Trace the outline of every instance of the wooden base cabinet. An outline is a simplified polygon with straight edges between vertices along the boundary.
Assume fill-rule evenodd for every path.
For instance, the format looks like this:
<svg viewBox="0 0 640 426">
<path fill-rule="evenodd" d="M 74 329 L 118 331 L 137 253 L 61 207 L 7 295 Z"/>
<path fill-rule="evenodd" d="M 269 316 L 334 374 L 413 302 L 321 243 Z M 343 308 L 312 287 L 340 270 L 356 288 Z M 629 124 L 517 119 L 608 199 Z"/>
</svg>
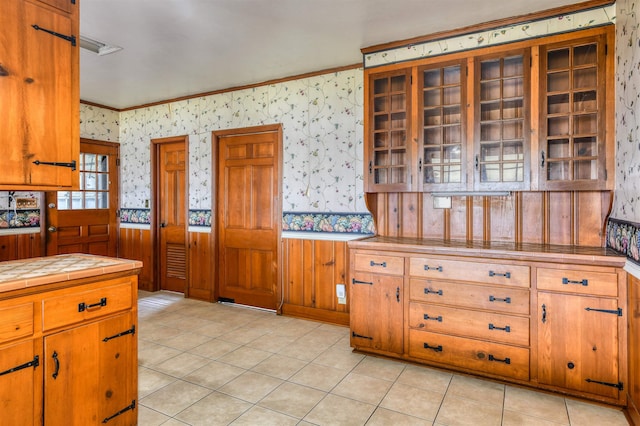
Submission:
<svg viewBox="0 0 640 426">
<path fill-rule="evenodd" d="M 403 325 L 404 311 L 403 282 L 404 258 L 397 256 L 387 256 L 370 253 L 357 253 L 352 260 L 352 265 L 355 270 L 351 277 L 350 334 L 351 345 L 359 349 L 398 354 L 403 354 Z"/>
<path fill-rule="evenodd" d="M 351 265 L 351 345 L 357 350 L 435 366 L 622 406 L 626 405 L 627 353 L 626 274 L 622 268 L 627 259 L 603 248 L 493 243 L 459 242 L 390 237 L 374 237 L 349 242 Z"/>
<path fill-rule="evenodd" d="M 127 272 L 91 278 L 86 278 L 0 293 L 0 425 L 4 419 L 11 419 L 11 424 L 30 425 L 136 425 L 137 419 L 137 275 Z"/>
<path fill-rule="evenodd" d="M 620 328 L 626 326 L 626 313 L 618 299 L 618 276 L 613 270 L 567 269 L 554 269 L 538 268 L 538 381 L 543 384 L 551 385 L 614 399 L 619 399 L 623 394 L 625 380 L 620 365 Z"/>
</svg>

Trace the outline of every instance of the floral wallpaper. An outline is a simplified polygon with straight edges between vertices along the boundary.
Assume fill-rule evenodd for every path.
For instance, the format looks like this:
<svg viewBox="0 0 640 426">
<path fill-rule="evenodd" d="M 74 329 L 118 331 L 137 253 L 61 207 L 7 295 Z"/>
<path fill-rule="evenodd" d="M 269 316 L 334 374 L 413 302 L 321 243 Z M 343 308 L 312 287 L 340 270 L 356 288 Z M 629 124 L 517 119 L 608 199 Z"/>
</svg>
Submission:
<svg viewBox="0 0 640 426">
<path fill-rule="evenodd" d="M 576 30 L 583 28 L 608 24 L 616 21 L 616 5 L 611 5 L 582 11 L 570 14 L 517 24 L 454 37 L 406 46 L 370 53 L 364 56 L 365 68 L 375 67 L 392 63 L 440 55 L 494 45 L 506 43 Z"/>
<path fill-rule="evenodd" d="M 80 103 L 80 137 L 85 138 L 111 142 L 119 142 L 119 117 L 120 113 L 116 111 Z"/>
<path fill-rule="evenodd" d="M 343 213 L 321 214 L 311 212 L 307 213 L 289 212 L 284 212 L 283 216 L 282 231 L 289 231 L 316 232 L 333 232 L 363 234 L 375 234 L 375 228 L 371 214 L 357 214 Z"/>
<path fill-rule="evenodd" d="M 211 161 L 212 157 L 211 132 L 217 130 L 283 123 L 283 194 L 282 207 L 284 211 L 327 212 L 367 212 L 363 197 L 363 69 L 353 69 L 301 79 L 126 111 L 120 114 L 121 171 L 122 181 L 121 194 L 122 206 L 128 208 L 142 208 L 150 197 L 150 139 L 179 135 L 189 135 L 189 209 L 200 210 L 211 209 Z"/>
<path fill-rule="evenodd" d="M 616 183 L 613 207 L 611 217 L 636 223 L 640 223 L 640 2 L 636 0 L 618 0 L 616 4 L 617 10 L 616 43 Z"/>
</svg>

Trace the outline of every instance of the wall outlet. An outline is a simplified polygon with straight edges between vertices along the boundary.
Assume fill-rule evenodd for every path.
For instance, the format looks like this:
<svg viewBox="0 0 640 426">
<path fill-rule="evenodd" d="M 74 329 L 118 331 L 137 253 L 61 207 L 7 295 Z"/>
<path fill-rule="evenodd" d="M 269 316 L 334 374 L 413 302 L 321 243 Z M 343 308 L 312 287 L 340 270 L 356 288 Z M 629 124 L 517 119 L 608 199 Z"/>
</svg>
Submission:
<svg viewBox="0 0 640 426">
<path fill-rule="evenodd" d="M 336 287 L 336 295 L 338 299 L 338 304 L 346 304 L 346 294 L 345 285 L 343 284 L 337 284 Z"/>
</svg>

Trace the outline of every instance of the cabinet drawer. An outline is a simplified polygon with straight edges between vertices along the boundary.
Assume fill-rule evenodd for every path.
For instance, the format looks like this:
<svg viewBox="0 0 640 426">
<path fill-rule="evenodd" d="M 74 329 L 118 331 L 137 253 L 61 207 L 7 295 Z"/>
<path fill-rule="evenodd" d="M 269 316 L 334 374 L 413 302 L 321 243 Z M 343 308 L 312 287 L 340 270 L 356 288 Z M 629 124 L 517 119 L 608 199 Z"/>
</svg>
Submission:
<svg viewBox="0 0 640 426">
<path fill-rule="evenodd" d="M 446 260 L 438 258 L 411 257 L 410 262 L 410 270 L 409 272 L 411 276 L 438 279 L 465 281 L 470 281 L 498 285 L 505 285 L 521 287 L 530 287 L 530 270 L 528 266 L 512 265 L 493 263 L 485 263 L 456 260 Z"/>
<path fill-rule="evenodd" d="M 410 299 L 414 301 L 421 301 L 469 308 L 484 309 L 508 313 L 523 314 L 529 314 L 529 290 L 518 288 L 482 286 L 483 285 L 455 283 L 435 280 L 417 279 L 411 278 L 410 283 Z"/>
<path fill-rule="evenodd" d="M 365 253 L 356 253 L 354 257 L 355 269 L 359 271 L 367 272 L 380 273 L 394 275 L 404 275 L 404 257 L 380 255 Z"/>
<path fill-rule="evenodd" d="M 538 289 L 551 290 L 581 294 L 587 294 L 614 297 L 618 295 L 618 278 L 616 272 L 607 272 L 573 269 L 562 269 L 538 268 L 536 273 Z"/>
<path fill-rule="evenodd" d="M 418 303 L 411 303 L 409 314 L 409 327 L 432 332 L 452 334 L 460 336 L 473 337 L 493 341 L 524 346 L 529 346 L 529 318 L 519 317 L 495 313 L 475 311 L 442 306 Z"/>
<path fill-rule="evenodd" d="M 529 380 L 529 349 L 465 338 L 433 333 L 411 329 L 409 333 L 409 355 L 416 358 L 459 367 L 470 370 L 498 375 L 521 380 Z"/>
<path fill-rule="evenodd" d="M 126 280 L 113 280 L 111 285 L 86 291 L 82 291 L 49 298 L 43 300 L 43 329 L 48 330 L 108 315 L 112 313 L 132 308 L 132 295 L 131 280 L 127 278 Z M 119 281 L 119 284 L 114 284 Z"/>
<path fill-rule="evenodd" d="M 33 303 L 29 302 L 15 306 L 3 307 L 0 308 L 0 343 L 32 335 L 34 331 L 34 312 Z"/>
</svg>

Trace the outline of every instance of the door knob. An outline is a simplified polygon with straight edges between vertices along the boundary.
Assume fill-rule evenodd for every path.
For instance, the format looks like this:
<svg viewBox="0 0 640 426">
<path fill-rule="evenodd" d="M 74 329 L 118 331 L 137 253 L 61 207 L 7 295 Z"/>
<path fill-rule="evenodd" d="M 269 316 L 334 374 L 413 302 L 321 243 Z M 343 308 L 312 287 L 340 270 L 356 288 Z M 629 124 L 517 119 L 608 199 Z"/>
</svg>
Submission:
<svg viewBox="0 0 640 426">
<path fill-rule="evenodd" d="M 49 226 L 48 229 L 49 232 L 56 232 L 57 230 L 58 229 L 54 226 Z"/>
</svg>

